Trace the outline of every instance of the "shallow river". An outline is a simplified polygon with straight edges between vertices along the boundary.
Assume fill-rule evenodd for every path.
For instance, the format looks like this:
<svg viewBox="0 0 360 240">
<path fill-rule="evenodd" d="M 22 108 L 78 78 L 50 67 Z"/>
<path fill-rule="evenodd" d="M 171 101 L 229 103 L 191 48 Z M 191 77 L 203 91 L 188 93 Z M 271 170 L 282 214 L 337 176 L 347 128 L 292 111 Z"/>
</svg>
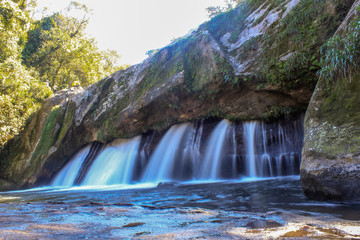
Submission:
<svg viewBox="0 0 360 240">
<path fill-rule="evenodd" d="M 101 188 L 83 188 L 61 189 L 40 188 L 26 191 L 8 192 L 0 193 L 0 239 L 162 239 L 277 239 L 281 238 L 310 239 L 360 239 L 360 203 L 320 202 L 307 200 L 303 195 L 298 177 L 285 177 L 274 179 L 236 182 L 232 181 L 209 183 L 172 183 L 162 184 L 157 187 L 141 185 L 130 187 L 133 189 L 122 189 L 123 186 L 109 186 Z"/>
</svg>

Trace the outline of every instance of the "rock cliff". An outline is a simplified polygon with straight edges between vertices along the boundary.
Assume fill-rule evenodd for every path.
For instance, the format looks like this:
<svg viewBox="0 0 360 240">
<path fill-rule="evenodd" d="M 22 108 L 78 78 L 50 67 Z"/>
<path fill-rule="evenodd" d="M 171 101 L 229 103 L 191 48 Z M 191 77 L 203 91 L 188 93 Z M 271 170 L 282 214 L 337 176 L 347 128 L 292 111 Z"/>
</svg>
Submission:
<svg viewBox="0 0 360 240">
<path fill-rule="evenodd" d="M 320 78 L 309 105 L 305 120 L 305 138 L 303 152 L 303 158 L 301 166 L 301 179 L 305 194 L 312 198 L 325 199 L 350 200 L 360 200 L 360 190 L 359 186 L 360 180 L 360 74 L 356 67 L 351 66 L 352 63 L 347 60 L 348 56 L 358 61 L 358 53 L 353 51 L 344 55 L 341 54 L 335 62 L 339 65 L 344 62 L 350 66 L 349 68 L 341 66 L 341 71 L 346 73 L 335 73 L 335 77 Z M 332 47 L 333 44 L 328 44 L 328 51 L 335 51 L 340 52 L 344 50 L 342 46 L 348 46 L 353 43 L 357 50 L 360 47 L 358 37 L 360 23 L 359 12 L 360 1 L 356 1 L 343 23 L 337 31 L 335 37 L 330 40 L 330 43 L 337 42 L 336 47 Z"/>
<path fill-rule="evenodd" d="M 87 144 L 96 141 L 105 143 L 117 138 L 127 138 L 153 130 L 161 131 L 177 123 L 209 118 L 226 118 L 233 121 L 253 119 L 262 119 L 274 121 L 278 118 L 305 110 L 317 80 L 316 72 L 319 68 L 320 46 L 333 35 L 351 7 L 353 0 L 342 1 L 336 0 L 270 0 L 266 1 L 248 0 L 235 9 L 217 16 L 186 36 L 159 50 L 142 63 L 115 73 L 108 77 L 83 90 L 79 88 L 61 91 L 47 101 L 38 113 L 34 115 L 22 133 L 3 147 L 0 151 L 0 184 L 2 189 L 9 189 L 29 187 L 48 182 L 54 175 L 78 149 Z"/>
</svg>

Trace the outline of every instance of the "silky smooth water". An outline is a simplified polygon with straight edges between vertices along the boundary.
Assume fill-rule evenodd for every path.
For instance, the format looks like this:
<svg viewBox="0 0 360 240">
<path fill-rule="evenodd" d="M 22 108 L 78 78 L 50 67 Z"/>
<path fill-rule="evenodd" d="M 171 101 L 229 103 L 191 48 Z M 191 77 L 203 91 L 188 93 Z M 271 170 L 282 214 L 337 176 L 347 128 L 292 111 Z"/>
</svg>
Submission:
<svg viewBox="0 0 360 240">
<path fill-rule="evenodd" d="M 57 176 L 56 176 L 51 185 L 54 186 L 63 186 L 67 187 L 72 186 L 79 171 L 85 159 L 89 153 L 90 149 L 90 146 L 88 146 L 82 149 L 74 156 L 73 161 L 70 161 Z"/>
<path fill-rule="evenodd" d="M 283 210 L 294 212 L 307 215 L 316 214 L 324 214 L 335 215 L 344 219 L 360 220 L 360 204 L 356 203 L 328 201 L 328 202 L 309 200 L 303 194 L 300 181 L 298 176 L 287 176 L 289 177 L 268 178 L 249 181 L 245 180 L 231 181 L 203 182 L 199 181 L 179 182 L 173 182 L 168 184 L 154 185 L 130 185 L 130 189 L 123 189 L 123 185 L 118 185 L 111 188 L 104 188 L 95 186 L 91 187 L 57 188 L 41 188 L 23 191 L 4 192 L 0 193 L 0 203 L 45 203 L 57 201 L 65 204 L 84 203 L 95 203 L 112 205 L 117 204 L 148 207 L 155 209 L 196 207 L 208 209 L 218 209 L 230 211 L 261 212 Z"/>
<path fill-rule="evenodd" d="M 81 185 L 103 185 L 126 184 L 130 184 L 131 179 L 135 162 L 138 152 L 140 141 L 140 137 L 136 137 L 129 140 L 125 140 L 115 141 L 108 145 L 95 160 Z"/>
<path fill-rule="evenodd" d="M 141 182 L 158 182 L 166 180 L 170 180 L 174 167 L 175 161 L 177 156 L 181 150 L 179 147 L 185 135 L 190 129 L 191 125 L 189 124 L 180 124 L 182 125 L 177 125 L 170 128 L 161 141 L 150 159 L 150 160 L 142 178 Z"/>
<path fill-rule="evenodd" d="M 207 179 L 212 180 L 220 178 L 219 173 L 220 166 L 223 151 L 224 143 L 231 125 L 229 121 L 223 119 L 216 127 L 213 131 L 211 135 L 205 152 L 204 161 L 202 168 L 202 173 L 201 171 L 200 179 Z"/>
<path fill-rule="evenodd" d="M 267 125 L 261 122 L 253 121 L 234 125 L 227 120 L 223 120 L 206 128 L 208 133 L 204 133 L 204 123 L 186 123 L 172 126 L 161 138 L 157 145 L 151 145 L 155 134 L 151 134 L 144 138 L 140 136 L 126 140 L 116 140 L 106 145 L 93 142 L 88 158 L 86 154 L 90 150 L 82 150 L 74 156 L 53 181 L 53 186 L 66 186 L 79 185 L 83 186 L 128 184 L 137 183 L 158 183 L 168 181 L 213 180 L 270 177 L 299 174 L 299 169 L 301 157 L 301 144 L 296 144 L 302 140 L 302 121 L 295 120 L 292 125 L 284 127 L 280 124 Z"/>
<path fill-rule="evenodd" d="M 244 124 L 244 139 L 246 146 L 247 171 L 249 178 L 253 178 L 257 176 L 256 170 L 255 147 L 255 132 L 257 124 L 257 122 L 249 122 Z"/>
<path fill-rule="evenodd" d="M 300 229 L 305 229 L 312 237 L 327 239 L 358 239 L 360 235 L 360 205 L 356 203 L 332 202 L 321 202 L 308 200 L 303 195 L 300 182 L 298 177 L 285 177 L 280 178 L 252 181 L 224 181 L 207 183 L 191 182 L 185 182 L 163 184 L 157 186 L 131 185 L 132 189 L 122 189 L 123 185 L 116 185 L 112 187 L 94 186 L 81 186 L 68 189 L 46 188 L 21 191 L 0 193 L 0 239 L 95 239 L 137 239 L 142 236 L 152 239 L 187 239 L 191 238 L 236 239 L 276 239 L 282 236 L 287 232 L 292 233 Z M 323 232 L 327 235 L 318 235 Z"/>
</svg>

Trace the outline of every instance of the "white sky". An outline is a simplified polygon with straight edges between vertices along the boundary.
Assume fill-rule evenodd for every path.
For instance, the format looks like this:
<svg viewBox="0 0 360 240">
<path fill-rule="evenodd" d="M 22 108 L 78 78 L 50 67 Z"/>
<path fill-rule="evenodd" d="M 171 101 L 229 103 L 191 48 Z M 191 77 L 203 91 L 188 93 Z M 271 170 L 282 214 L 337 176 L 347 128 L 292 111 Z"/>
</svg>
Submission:
<svg viewBox="0 0 360 240">
<path fill-rule="evenodd" d="M 207 20 L 207 13 L 205 9 L 209 6 L 223 5 L 224 0 L 78 0 L 76 1 L 84 4 L 93 9 L 93 14 L 90 19 L 87 32 L 98 41 L 98 45 L 102 50 L 110 49 L 118 51 L 121 56 L 120 64 L 134 64 L 139 63 L 146 58 L 146 51 L 163 47 L 170 43 L 172 39 L 185 35 L 192 29 L 194 29 Z M 65 8 L 69 4 L 70 0 L 38 0 L 38 8 L 47 7 L 54 11 L 58 11 Z"/>
</svg>

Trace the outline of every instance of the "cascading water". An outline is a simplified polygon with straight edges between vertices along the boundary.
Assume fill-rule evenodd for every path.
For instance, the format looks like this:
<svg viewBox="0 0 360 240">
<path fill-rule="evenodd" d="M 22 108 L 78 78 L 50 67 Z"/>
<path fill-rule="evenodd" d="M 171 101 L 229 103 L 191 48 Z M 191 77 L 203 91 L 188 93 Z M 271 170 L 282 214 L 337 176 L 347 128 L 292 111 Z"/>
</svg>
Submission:
<svg viewBox="0 0 360 240">
<path fill-rule="evenodd" d="M 87 146 L 81 150 L 74 156 L 73 160 L 69 162 L 55 178 L 52 183 L 51 185 L 54 186 L 65 186 L 67 187 L 72 186 L 79 171 L 84 161 L 88 155 L 90 151 L 90 146 Z"/>
<path fill-rule="evenodd" d="M 122 140 L 114 141 L 103 150 L 92 165 L 82 184 L 83 185 L 104 185 L 125 184 L 129 184 L 131 180 L 132 175 L 135 161 L 137 156 L 140 142 L 140 137 L 136 137 L 126 141 Z"/>
<path fill-rule="evenodd" d="M 237 128 L 233 127 L 232 132 L 232 139 L 233 149 L 232 166 L 232 178 L 236 178 L 237 174 L 236 169 L 237 171 L 237 166 L 236 162 L 237 156 L 237 150 L 236 133 L 236 129 Z"/>
<path fill-rule="evenodd" d="M 267 134 L 265 126 L 263 122 L 261 125 L 262 139 L 263 149 L 263 153 L 261 157 L 260 166 L 260 172 L 261 176 L 266 176 L 266 174 L 267 168 L 270 175 L 270 176 L 274 176 L 275 174 L 273 170 L 270 156 L 267 151 L 267 137 L 266 139 Z"/>
<path fill-rule="evenodd" d="M 286 129 L 280 124 L 271 124 L 267 125 L 264 123 L 252 122 L 244 123 L 243 127 L 244 129 L 243 134 L 246 148 L 245 155 L 247 170 L 246 176 L 251 177 L 271 177 L 289 175 L 299 174 L 299 168 L 301 156 L 302 140 L 302 121 L 300 121 L 295 125 L 291 126 Z"/>
<path fill-rule="evenodd" d="M 257 176 L 256 171 L 256 167 L 255 148 L 255 131 L 257 124 L 257 122 L 249 122 L 244 124 L 244 140 L 246 147 L 247 171 L 247 175 L 250 177 L 255 177 Z"/>
<path fill-rule="evenodd" d="M 188 172 L 189 175 L 188 178 L 192 179 L 196 176 L 199 169 L 201 169 L 201 153 L 200 149 L 201 145 L 201 140 L 203 132 L 203 126 L 202 122 L 200 122 L 195 125 L 192 129 L 191 133 L 187 136 L 185 140 L 183 154 L 181 157 L 181 162 L 183 162 L 181 172 L 189 171 Z M 186 163 L 190 163 L 188 164 L 188 168 L 186 168 Z"/>
<path fill-rule="evenodd" d="M 98 146 L 89 146 L 79 151 L 67 165 L 61 170 L 52 183 L 52 186 L 62 186 L 69 187 L 75 185 L 100 185 L 123 184 L 129 184 L 130 182 L 133 170 L 134 162 L 137 156 L 140 137 L 137 137 L 127 141 L 121 140 L 117 140 L 107 145 L 103 151 L 97 152 L 95 151 L 100 149 Z M 80 174 L 85 176 L 81 184 L 76 183 L 76 179 L 78 179 Z M 84 164 L 88 158 L 90 159 L 86 165 L 86 171 L 84 171 Z"/>
<path fill-rule="evenodd" d="M 103 148 L 104 146 L 104 144 L 99 142 L 94 142 L 91 146 L 89 153 L 84 160 L 78 173 L 74 181 L 75 186 L 76 185 L 80 185 L 83 181 L 91 166 L 94 161 Z"/>
<path fill-rule="evenodd" d="M 171 127 L 162 139 L 155 151 L 151 157 L 147 167 L 144 173 L 142 178 L 142 182 L 158 182 L 166 180 L 170 180 L 173 172 L 176 158 L 180 151 L 179 147 L 184 137 L 191 129 L 191 124 L 182 124 Z"/>
<path fill-rule="evenodd" d="M 153 141 L 154 133 L 141 140 L 141 136 L 128 140 L 116 140 L 105 146 L 99 143 L 95 143 L 79 152 L 57 176 L 53 182 L 53 186 L 92 185 L 105 185 L 143 183 L 149 182 L 154 183 L 171 180 L 179 181 L 190 180 L 204 180 L 237 179 L 245 177 L 255 178 L 299 174 L 303 134 L 303 117 L 291 122 L 285 121 L 273 124 L 254 121 L 233 125 L 228 120 L 223 120 L 214 127 L 214 123 L 207 123 L 199 122 L 195 124 L 188 123 L 172 126 L 161 139 L 158 144 L 158 140 Z"/>
<path fill-rule="evenodd" d="M 200 179 L 208 179 L 212 180 L 220 178 L 220 168 L 222 157 L 223 147 L 228 131 L 230 128 L 230 122 L 227 120 L 222 120 L 216 127 L 211 135 L 206 151 L 205 155 L 202 169 Z"/>
</svg>

